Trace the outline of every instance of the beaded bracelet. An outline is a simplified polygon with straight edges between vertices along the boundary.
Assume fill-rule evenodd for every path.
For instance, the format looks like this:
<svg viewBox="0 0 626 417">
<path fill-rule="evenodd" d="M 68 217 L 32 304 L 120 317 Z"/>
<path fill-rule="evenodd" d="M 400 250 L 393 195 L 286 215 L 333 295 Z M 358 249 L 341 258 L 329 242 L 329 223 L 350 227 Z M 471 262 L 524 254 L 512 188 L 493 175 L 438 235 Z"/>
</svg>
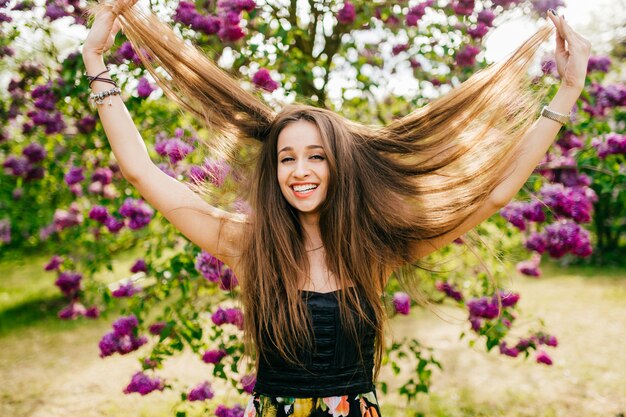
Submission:
<svg viewBox="0 0 626 417">
<path fill-rule="evenodd" d="M 92 100 L 97 104 L 99 105 L 103 104 L 105 97 L 108 97 L 115 95 L 120 95 L 121 93 L 121 89 L 117 87 L 112 88 L 112 89 L 104 91 L 97 93 L 93 93 L 88 97 Z M 111 106 L 112 102 L 110 98 L 109 98 L 109 102 L 108 105 Z"/>
</svg>

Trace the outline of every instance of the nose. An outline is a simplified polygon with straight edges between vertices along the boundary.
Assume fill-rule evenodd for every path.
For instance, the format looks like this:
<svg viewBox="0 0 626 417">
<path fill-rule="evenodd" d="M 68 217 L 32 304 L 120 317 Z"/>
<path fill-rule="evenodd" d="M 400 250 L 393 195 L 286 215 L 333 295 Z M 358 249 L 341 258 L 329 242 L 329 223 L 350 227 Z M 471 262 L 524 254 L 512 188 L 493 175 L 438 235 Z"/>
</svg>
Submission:
<svg viewBox="0 0 626 417">
<path fill-rule="evenodd" d="M 304 158 L 298 158 L 298 159 L 294 168 L 293 176 L 297 178 L 306 178 L 310 173 L 310 168 L 308 165 L 308 161 Z"/>
</svg>

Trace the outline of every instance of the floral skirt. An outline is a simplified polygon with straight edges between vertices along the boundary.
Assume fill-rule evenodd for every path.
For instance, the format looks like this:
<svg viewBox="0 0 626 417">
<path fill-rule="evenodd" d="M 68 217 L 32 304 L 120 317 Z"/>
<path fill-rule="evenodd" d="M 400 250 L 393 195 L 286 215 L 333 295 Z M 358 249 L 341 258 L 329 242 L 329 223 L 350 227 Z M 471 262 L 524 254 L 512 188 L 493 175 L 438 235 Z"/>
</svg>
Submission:
<svg viewBox="0 0 626 417">
<path fill-rule="evenodd" d="M 306 398 L 274 397 L 255 393 L 249 400 L 243 417 L 380 417 L 380 412 L 375 392 L 371 391 L 363 394 L 318 398 Z"/>
</svg>

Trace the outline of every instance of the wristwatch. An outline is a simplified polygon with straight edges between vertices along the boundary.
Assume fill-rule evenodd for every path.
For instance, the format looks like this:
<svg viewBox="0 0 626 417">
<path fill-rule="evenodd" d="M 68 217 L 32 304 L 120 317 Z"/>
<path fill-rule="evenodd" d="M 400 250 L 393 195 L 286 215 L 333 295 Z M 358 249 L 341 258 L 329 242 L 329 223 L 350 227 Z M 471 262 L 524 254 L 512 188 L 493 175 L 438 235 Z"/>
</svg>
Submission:
<svg viewBox="0 0 626 417">
<path fill-rule="evenodd" d="M 546 106 L 544 106 L 541 112 L 541 116 L 542 116 L 557 122 L 563 125 L 567 124 L 570 120 L 570 116 L 568 113 L 567 115 L 553 111 Z"/>
</svg>

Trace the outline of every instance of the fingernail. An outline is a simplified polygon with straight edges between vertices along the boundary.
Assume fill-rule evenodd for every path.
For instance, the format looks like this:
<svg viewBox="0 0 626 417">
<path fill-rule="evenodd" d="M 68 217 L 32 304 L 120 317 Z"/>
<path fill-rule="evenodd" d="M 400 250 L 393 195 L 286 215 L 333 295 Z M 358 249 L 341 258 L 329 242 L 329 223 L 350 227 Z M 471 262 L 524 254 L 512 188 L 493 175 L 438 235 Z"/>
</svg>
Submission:
<svg viewBox="0 0 626 417">
<path fill-rule="evenodd" d="M 557 14 L 555 10 L 551 8 L 550 7 L 549 12 L 555 16 L 557 16 Z"/>
</svg>

